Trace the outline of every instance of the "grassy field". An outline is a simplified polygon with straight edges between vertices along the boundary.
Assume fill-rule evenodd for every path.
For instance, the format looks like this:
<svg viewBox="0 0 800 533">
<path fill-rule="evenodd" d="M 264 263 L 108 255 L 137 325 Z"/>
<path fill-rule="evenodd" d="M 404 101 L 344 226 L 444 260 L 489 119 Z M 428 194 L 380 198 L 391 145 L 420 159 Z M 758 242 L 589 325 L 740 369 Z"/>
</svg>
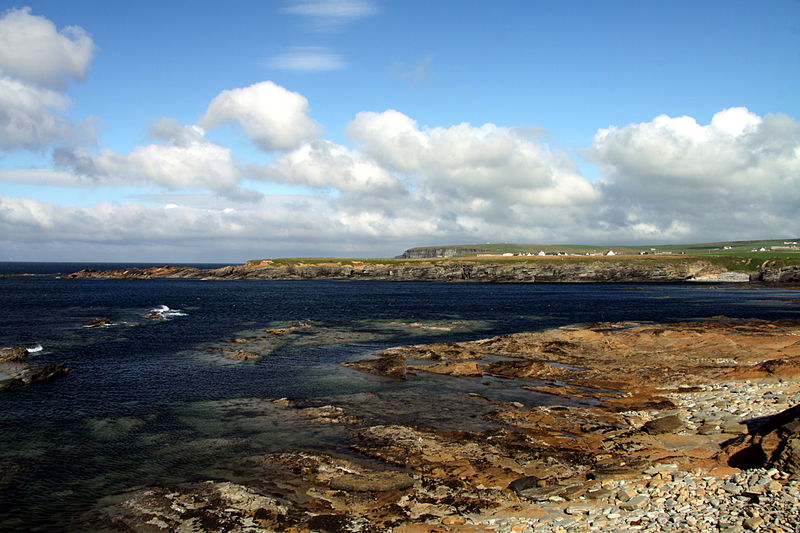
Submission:
<svg viewBox="0 0 800 533">
<path fill-rule="evenodd" d="M 783 239 L 715 242 L 711 243 L 659 245 L 622 246 L 604 245 L 548 244 L 521 244 L 505 243 L 418 247 L 410 250 L 440 249 L 445 248 L 465 251 L 458 256 L 476 256 L 480 254 L 527 253 L 537 253 L 541 251 L 548 253 L 564 252 L 568 254 L 604 253 L 610 250 L 623 255 L 637 255 L 641 252 L 659 255 L 678 255 L 682 254 L 698 256 L 714 255 L 759 258 L 763 259 L 800 257 L 800 249 L 794 250 L 773 249 L 773 247 L 787 247 L 795 245 L 785 243 L 800 243 L 800 238 Z"/>
</svg>

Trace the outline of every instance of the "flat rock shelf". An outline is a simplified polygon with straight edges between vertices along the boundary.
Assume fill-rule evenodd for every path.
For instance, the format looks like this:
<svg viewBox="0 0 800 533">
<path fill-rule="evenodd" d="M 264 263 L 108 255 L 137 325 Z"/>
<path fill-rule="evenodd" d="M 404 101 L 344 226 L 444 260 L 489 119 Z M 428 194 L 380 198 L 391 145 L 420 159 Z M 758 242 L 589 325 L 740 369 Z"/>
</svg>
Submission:
<svg viewBox="0 0 800 533">
<path fill-rule="evenodd" d="M 291 451 L 253 456 L 239 463 L 237 480 L 206 480 L 169 486 L 140 487 L 106 498 L 74 525 L 76 530 L 110 531 L 353 532 L 420 532 L 725 531 L 795 532 L 800 526 L 800 326 L 799 320 L 716 319 L 663 325 L 630 322 L 575 325 L 533 333 L 518 333 L 474 341 L 437 343 L 389 348 L 347 364 L 357 371 L 383 375 L 390 379 L 471 380 L 485 387 L 520 389 L 551 397 L 549 404 L 531 406 L 496 395 L 468 392 L 456 407 L 471 411 L 487 425 L 469 429 L 442 428 L 425 424 L 370 424 L 370 401 L 310 408 L 285 398 L 252 399 L 251 409 L 277 410 L 311 423 L 339 428 L 345 443 L 340 454 Z M 428 397 L 428 409 L 452 408 Z"/>
</svg>

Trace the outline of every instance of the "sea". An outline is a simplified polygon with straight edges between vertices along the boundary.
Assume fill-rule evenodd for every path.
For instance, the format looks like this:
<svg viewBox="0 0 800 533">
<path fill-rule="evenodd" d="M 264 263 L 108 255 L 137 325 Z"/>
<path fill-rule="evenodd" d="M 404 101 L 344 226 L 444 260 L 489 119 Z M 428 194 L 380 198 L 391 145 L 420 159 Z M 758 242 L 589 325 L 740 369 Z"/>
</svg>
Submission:
<svg viewBox="0 0 800 533">
<path fill-rule="evenodd" d="M 173 484 L 208 479 L 246 481 L 247 473 L 238 466 L 245 457 L 295 450 L 351 455 L 347 428 L 310 422 L 272 400 L 287 398 L 300 407 L 334 405 L 356 412 L 368 423 L 400 423 L 481 430 L 492 425 L 475 414 L 479 408 L 466 393 L 476 391 L 492 400 L 515 400 L 530 406 L 549 402 L 547 397 L 520 388 L 514 381 L 417 374 L 404 381 L 364 374 L 341 365 L 391 346 L 472 339 L 593 322 L 673 322 L 717 317 L 775 319 L 800 317 L 797 290 L 771 286 L 714 283 L 630 284 L 522 284 L 308 280 L 300 281 L 214 281 L 183 279 L 126 280 L 66 279 L 59 275 L 87 268 L 120 268 L 118 264 L 41 263 L 0 263 L 0 346 L 25 346 L 30 365 L 62 363 L 70 369 L 63 377 L 0 393 L 0 531 L 79 531 L 79 518 L 107 498 L 132 487 Z M 232 361 L 221 354 L 240 348 L 257 351 L 264 356 L 256 361 Z"/>
</svg>

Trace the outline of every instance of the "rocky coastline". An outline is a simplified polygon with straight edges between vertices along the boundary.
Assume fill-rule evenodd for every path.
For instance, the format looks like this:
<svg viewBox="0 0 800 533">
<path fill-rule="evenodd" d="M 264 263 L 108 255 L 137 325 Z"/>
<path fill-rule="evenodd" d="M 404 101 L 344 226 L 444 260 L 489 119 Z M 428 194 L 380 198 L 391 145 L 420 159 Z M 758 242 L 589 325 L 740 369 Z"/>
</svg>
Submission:
<svg viewBox="0 0 800 533">
<path fill-rule="evenodd" d="M 333 405 L 303 406 L 285 398 L 248 400 L 249 409 L 281 409 L 314 425 L 339 425 L 349 437 L 341 455 L 292 450 L 252 457 L 242 462 L 236 479 L 210 480 L 165 487 L 141 487 L 104 499 L 76 525 L 76 530 L 110 531 L 351 532 L 493 532 L 500 533 L 596 531 L 750 531 L 791 532 L 800 527 L 800 348 L 800 322 L 718 319 L 677 324 L 605 323 L 575 325 L 542 332 L 512 334 L 478 341 L 399 346 L 347 364 L 351 368 L 397 380 L 442 376 L 455 380 L 471 380 L 488 391 L 501 387 L 521 389 L 549 402 L 501 401 L 491 394 L 467 393 L 463 404 L 442 406 L 431 397 L 429 409 L 471 409 L 480 400 L 488 407 L 479 416 L 494 425 L 489 429 L 447 429 L 425 425 L 371 424 L 359 408 Z"/>
<path fill-rule="evenodd" d="M 302 262 L 283 263 L 266 260 L 211 269 L 177 266 L 165 266 L 145 268 L 126 268 L 102 271 L 87 269 L 61 276 L 70 279 L 128 279 L 187 278 L 209 280 L 291 280 L 314 279 L 412 281 L 551 283 L 556 282 L 683 282 L 687 281 L 793 283 L 800 282 L 800 265 L 782 266 L 767 260 L 750 273 L 728 271 L 726 268 L 704 259 L 647 259 L 601 258 L 590 260 L 566 260 L 554 262 L 530 260 L 501 261 L 495 262 L 460 260 L 411 261 L 393 262 L 338 261 L 306 263 Z"/>
</svg>

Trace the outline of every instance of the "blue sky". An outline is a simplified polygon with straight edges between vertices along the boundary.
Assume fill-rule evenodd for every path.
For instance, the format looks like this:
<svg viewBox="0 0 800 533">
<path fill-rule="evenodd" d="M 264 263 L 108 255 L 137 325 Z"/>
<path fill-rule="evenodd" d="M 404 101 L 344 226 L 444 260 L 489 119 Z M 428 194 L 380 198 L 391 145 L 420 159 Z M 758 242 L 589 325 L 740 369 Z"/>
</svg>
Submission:
<svg viewBox="0 0 800 533">
<path fill-rule="evenodd" d="M 416 245 L 496 241 L 624 244 L 799 236 L 800 228 L 800 3 L 795 1 L 579 2 L 510 1 L 504 2 L 332 0 L 149 2 L 74 1 L 0 2 L 0 260 L 238 261 L 267 256 L 390 256 Z"/>
</svg>

